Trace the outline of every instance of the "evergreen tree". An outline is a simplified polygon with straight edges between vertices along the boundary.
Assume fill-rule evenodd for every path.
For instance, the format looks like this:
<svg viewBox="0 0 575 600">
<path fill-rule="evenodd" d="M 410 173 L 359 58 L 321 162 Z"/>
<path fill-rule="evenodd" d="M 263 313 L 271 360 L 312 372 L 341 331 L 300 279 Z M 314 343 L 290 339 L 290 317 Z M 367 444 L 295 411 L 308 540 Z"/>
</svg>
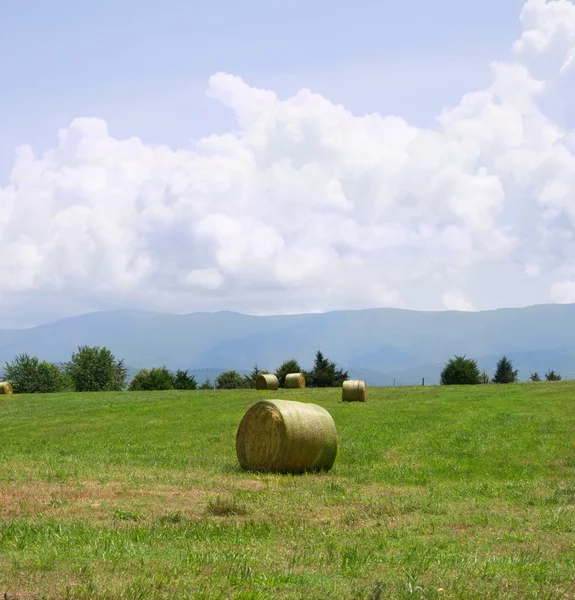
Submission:
<svg viewBox="0 0 575 600">
<path fill-rule="evenodd" d="M 449 360 L 442 371 L 440 377 L 440 381 L 441 385 L 473 385 L 481 383 L 481 375 L 475 359 L 467 359 L 465 356 L 456 356 Z"/>
<path fill-rule="evenodd" d="M 490 379 L 489 375 L 486 370 L 483 370 L 481 374 L 480 375 L 480 383 L 483 384 L 488 384 L 490 383 Z"/>
<path fill-rule="evenodd" d="M 493 379 L 493 383 L 499 383 L 504 384 L 517 382 L 518 371 L 516 369 L 514 372 L 512 362 L 504 355 L 497 363 L 496 371 Z"/>
<path fill-rule="evenodd" d="M 255 388 L 257 377 L 262 373 L 267 373 L 267 371 L 259 369 L 256 363 L 251 372 L 247 375 L 244 378 L 245 387 L 249 389 Z"/>
<path fill-rule="evenodd" d="M 558 374 L 553 370 L 552 370 L 545 373 L 545 377 L 547 381 L 560 381 L 562 377 Z"/>
<path fill-rule="evenodd" d="M 537 372 L 535 372 L 531 374 L 530 377 L 531 382 L 539 382 L 542 380 Z"/>
<path fill-rule="evenodd" d="M 349 378 L 348 373 L 336 368 L 335 363 L 326 358 L 320 350 L 316 350 L 314 365 L 312 370 L 308 375 L 306 372 L 306 383 L 311 387 L 338 387 L 342 385 L 345 380 Z"/>
<path fill-rule="evenodd" d="M 197 389 L 197 383 L 195 379 L 194 375 L 189 375 L 187 370 L 178 369 L 175 374 L 174 379 L 174 389 L 181 390 L 193 390 Z"/>
</svg>

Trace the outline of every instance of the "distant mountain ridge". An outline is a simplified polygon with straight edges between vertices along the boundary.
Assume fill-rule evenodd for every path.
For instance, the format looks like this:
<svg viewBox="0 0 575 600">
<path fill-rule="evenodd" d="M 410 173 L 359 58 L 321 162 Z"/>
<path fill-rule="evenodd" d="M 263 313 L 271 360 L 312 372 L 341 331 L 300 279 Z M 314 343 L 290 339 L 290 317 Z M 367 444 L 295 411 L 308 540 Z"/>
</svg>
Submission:
<svg viewBox="0 0 575 600">
<path fill-rule="evenodd" d="M 231 312 L 197 313 L 181 315 L 124 310 L 86 314 L 27 329 L 0 329 L 0 366 L 11 360 L 18 354 L 27 353 L 53 362 L 66 361 L 79 345 L 107 346 L 132 369 L 165 365 L 171 368 L 186 368 L 193 372 L 214 374 L 225 369 L 250 370 L 256 362 L 262 368 L 273 370 L 285 359 L 296 357 L 304 369 L 311 367 L 315 350 L 320 349 L 353 377 L 365 379 L 371 385 L 418 384 L 424 377 L 427 383 L 438 383 L 440 371 L 447 360 L 455 354 L 463 354 L 477 359 L 480 366 L 492 374 L 498 359 L 505 353 L 513 361 L 521 379 L 525 381 L 534 370 L 542 374 L 552 368 L 566 378 L 575 378 L 575 304 L 546 305 L 473 312 L 428 312 L 388 308 L 279 316 L 253 316 Z"/>
</svg>

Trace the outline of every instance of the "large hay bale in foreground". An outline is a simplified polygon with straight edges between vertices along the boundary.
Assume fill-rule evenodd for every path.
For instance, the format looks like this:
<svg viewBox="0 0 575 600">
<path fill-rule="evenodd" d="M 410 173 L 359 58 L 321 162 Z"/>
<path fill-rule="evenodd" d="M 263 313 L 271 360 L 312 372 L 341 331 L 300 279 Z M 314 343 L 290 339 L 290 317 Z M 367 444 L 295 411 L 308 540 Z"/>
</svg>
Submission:
<svg viewBox="0 0 575 600">
<path fill-rule="evenodd" d="M 283 472 L 300 473 L 306 471 L 329 470 L 333 466 L 337 452 L 338 439 L 334 421 L 328 411 L 318 405 L 291 401 L 274 399 L 262 401 L 255 404 L 247 411 L 239 425 L 236 437 L 236 453 L 242 469 L 253 471 Z"/>
<path fill-rule="evenodd" d="M 279 387 L 279 383 L 278 379 L 275 375 L 271 374 L 259 374 L 256 380 L 255 386 L 257 390 L 271 390 L 276 391 Z"/>
<path fill-rule="evenodd" d="M 8 382 L 0 382 L 0 395 L 2 395 L 13 394 L 13 390 L 12 385 Z"/>
<path fill-rule="evenodd" d="M 300 388 L 305 388 L 305 376 L 301 373 L 291 373 L 286 375 L 285 380 L 285 387 L 293 389 Z"/>
<path fill-rule="evenodd" d="M 342 389 L 342 401 L 347 402 L 367 402 L 367 389 L 366 382 L 362 380 L 347 380 L 343 382 Z"/>
</svg>

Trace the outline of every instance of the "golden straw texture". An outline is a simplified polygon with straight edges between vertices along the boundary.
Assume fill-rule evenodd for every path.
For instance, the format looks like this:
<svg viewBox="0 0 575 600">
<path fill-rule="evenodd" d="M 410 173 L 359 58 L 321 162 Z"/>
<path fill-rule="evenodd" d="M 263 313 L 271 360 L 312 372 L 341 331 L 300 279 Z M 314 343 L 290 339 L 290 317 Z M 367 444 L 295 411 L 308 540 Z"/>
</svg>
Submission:
<svg viewBox="0 0 575 600">
<path fill-rule="evenodd" d="M 365 381 L 357 380 L 347 380 L 343 382 L 342 389 L 342 400 L 345 402 L 367 402 L 367 387 Z"/>
<path fill-rule="evenodd" d="M 307 471 L 330 470 L 334 464 L 337 452 L 338 440 L 334 421 L 328 411 L 318 405 L 275 399 L 262 401 L 255 404 L 246 412 L 238 428 L 236 439 L 236 451 L 241 467 L 246 470 L 285 473 L 301 473 Z"/>
<path fill-rule="evenodd" d="M 291 373 L 286 375 L 285 380 L 285 388 L 305 388 L 305 376 L 301 373 Z"/>
<path fill-rule="evenodd" d="M 275 375 L 271 374 L 259 374 L 256 380 L 255 386 L 257 390 L 271 390 L 276 391 L 279 387 L 279 383 L 278 379 Z"/>
<path fill-rule="evenodd" d="M 0 395 L 11 394 L 13 393 L 13 389 L 10 383 L 8 382 L 1 382 L 0 385 Z"/>
</svg>

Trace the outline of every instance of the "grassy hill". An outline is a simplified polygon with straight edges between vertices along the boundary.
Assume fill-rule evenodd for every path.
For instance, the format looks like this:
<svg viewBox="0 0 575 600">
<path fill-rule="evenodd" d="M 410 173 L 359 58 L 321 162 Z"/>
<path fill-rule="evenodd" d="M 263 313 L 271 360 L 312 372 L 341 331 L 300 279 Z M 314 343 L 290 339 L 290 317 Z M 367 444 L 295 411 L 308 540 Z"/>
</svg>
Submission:
<svg viewBox="0 0 575 600">
<path fill-rule="evenodd" d="M 370 389 L 367 404 L 342 404 L 339 390 L 280 390 L 272 395 L 323 405 L 333 415 L 340 439 L 336 464 L 330 473 L 287 476 L 246 473 L 239 469 L 234 446 L 236 427 L 250 404 L 269 393 L 256 391 L 77 394 L 0 397 L 0 594 L 9 599 L 50 598 L 130 599 L 143 598 L 331 598 L 336 599 L 419 598 L 514 599 L 575 598 L 575 386 L 573 382 L 489 386 Z"/>
</svg>

